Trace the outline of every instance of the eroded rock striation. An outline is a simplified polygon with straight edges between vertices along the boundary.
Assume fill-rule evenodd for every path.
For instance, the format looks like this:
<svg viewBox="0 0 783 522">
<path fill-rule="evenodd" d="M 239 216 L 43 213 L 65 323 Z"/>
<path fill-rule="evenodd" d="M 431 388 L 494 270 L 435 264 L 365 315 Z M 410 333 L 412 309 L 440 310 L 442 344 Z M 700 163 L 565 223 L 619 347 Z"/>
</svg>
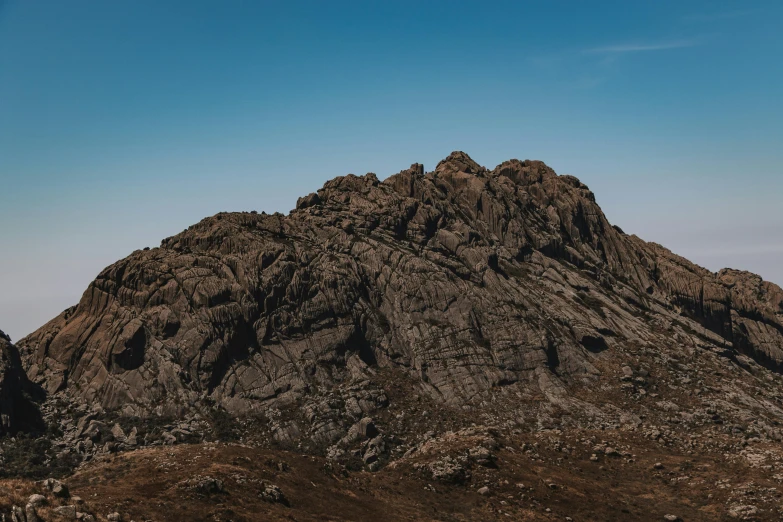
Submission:
<svg viewBox="0 0 783 522">
<path fill-rule="evenodd" d="M 300 404 L 327 443 L 346 436 L 346 429 L 328 411 L 338 411 L 357 421 L 388 403 L 384 392 L 367 383 L 377 368 L 395 368 L 410 377 L 421 394 L 441 404 L 470 408 L 481 403 L 490 391 L 500 389 L 556 401 L 574 384 L 585 385 L 600 378 L 602 357 L 618 346 L 654 347 L 661 339 L 659 328 L 676 328 L 685 345 L 702 345 L 730 357 L 743 354 L 776 371 L 783 365 L 783 290 L 753 274 L 731 270 L 714 273 L 609 224 L 589 188 L 573 176 L 558 175 L 542 162 L 509 160 L 489 171 L 461 152 L 454 152 L 429 173 L 419 163 L 381 182 L 374 174 L 340 176 L 299 201 L 290 214 L 219 213 L 164 241 L 159 248 L 139 251 L 105 269 L 86 290 L 79 303 L 18 343 L 29 378 L 51 394 L 64 389 L 81 400 L 138 416 L 153 412 L 181 412 L 205 400 L 237 413 Z M 313 399 L 340 388 L 339 405 Z"/>
</svg>

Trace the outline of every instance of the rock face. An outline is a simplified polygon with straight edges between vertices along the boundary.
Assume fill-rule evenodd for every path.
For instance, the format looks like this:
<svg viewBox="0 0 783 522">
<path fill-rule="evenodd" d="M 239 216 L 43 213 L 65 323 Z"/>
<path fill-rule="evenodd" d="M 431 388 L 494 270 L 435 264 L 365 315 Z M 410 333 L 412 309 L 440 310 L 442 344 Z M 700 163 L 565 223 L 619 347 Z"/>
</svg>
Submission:
<svg viewBox="0 0 783 522">
<path fill-rule="evenodd" d="M 0 435 L 14 433 L 21 429 L 31 429 L 40 427 L 40 416 L 36 407 L 31 399 L 41 393 L 36 393 L 35 387 L 29 382 L 22 366 L 22 362 L 17 349 L 6 334 L 0 331 Z"/>
<path fill-rule="evenodd" d="M 690 344 L 706 343 L 731 355 L 744 354 L 777 371 L 783 364 L 783 290 L 753 274 L 731 270 L 711 273 L 657 245 L 626 234 L 609 223 L 588 188 L 573 176 L 559 175 L 542 162 L 510 160 L 489 171 L 461 152 L 454 152 L 427 174 L 419 163 L 381 182 L 374 174 L 340 176 L 299 201 L 290 214 L 220 213 L 164 240 L 159 248 L 139 251 L 105 269 L 87 289 L 79 303 L 18 343 L 28 376 L 50 393 L 65 389 L 79 399 L 139 415 L 155 411 L 181 412 L 206 399 L 237 413 L 289 404 L 349 382 L 360 383 L 343 405 L 358 420 L 385 404 L 385 396 L 360 384 L 379 367 L 399 369 L 411 377 L 420 392 L 441 403 L 468 407 L 479 404 L 488 391 L 503 387 L 552 399 L 565 394 L 570 383 L 588 383 L 599 375 L 602 354 L 618 345 L 655 346 L 659 325 L 680 325 Z M 321 432 L 331 443 L 343 435 L 325 423 Z"/>
</svg>

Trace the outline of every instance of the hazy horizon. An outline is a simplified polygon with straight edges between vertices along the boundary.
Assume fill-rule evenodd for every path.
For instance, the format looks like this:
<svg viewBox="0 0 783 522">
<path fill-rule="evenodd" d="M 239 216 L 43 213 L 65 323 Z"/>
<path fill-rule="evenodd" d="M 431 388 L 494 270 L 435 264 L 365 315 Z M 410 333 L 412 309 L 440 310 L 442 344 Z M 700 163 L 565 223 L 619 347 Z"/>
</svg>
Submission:
<svg viewBox="0 0 783 522">
<path fill-rule="evenodd" d="M 0 1 L 0 244 L 0 328 L 17 341 L 77 302 L 92 279 L 106 266 L 220 211 L 290 211 L 298 197 L 314 191 L 334 176 L 374 172 L 382 179 L 420 161 L 428 171 L 453 150 L 462 150 L 489 169 L 510 158 L 543 160 L 560 174 L 573 174 L 592 189 L 609 220 L 627 232 L 658 243 L 712 271 L 727 267 L 748 270 L 783 285 L 783 150 L 783 102 L 783 44 L 778 35 L 783 6 L 774 2 L 707 2 L 643 4 L 499 3 L 400 2 L 392 4 L 289 2 L 284 4 L 191 2 L 164 6 L 149 1 L 123 4 Z"/>
</svg>

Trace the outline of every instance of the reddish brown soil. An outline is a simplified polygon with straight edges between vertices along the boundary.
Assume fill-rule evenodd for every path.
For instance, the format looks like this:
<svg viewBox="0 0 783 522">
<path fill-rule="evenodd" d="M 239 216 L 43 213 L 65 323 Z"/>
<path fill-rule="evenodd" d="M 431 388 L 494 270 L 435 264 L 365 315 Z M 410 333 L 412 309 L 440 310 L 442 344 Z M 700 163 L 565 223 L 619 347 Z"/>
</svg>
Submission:
<svg viewBox="0 0 783 522">
<path fill-rule="evenodd" d="M 591 462 L 591 443 L 550 434 L 501 441 L 496 468 L 474 467 L 472 477 L 465 485 L 451 485 L 434 482 L 412 465 L 432 459 L 434 455 L 461 452 L 460 440 L 432 444 L 429 452 L 405 459 L 378 472 L 333 470 L 324 459 L 276 450 L 268 450 L 232 445 L 199 444 L 147 449 L 111 456 L 86 466 L 67 481 L 73 494 L 84 499 L 86 508 L 102 517 L 114 511 L 122 513 L 125 521 L 295 521 L 514 520 L 659 520 L 672 513 L 687 521 L 728 519 L 727 504 L 737 501 L 738 490 L 751 503 L 763 508 L 754 519 L 778 519 L 778 494 L 744 461 L 716 461 L 700 454 L 685 455 L 628 432 L 583 433 L 581 439 L 610 440 L 634 456 L 601 457 Z M 199 476 L 223 480 L 225 493 L 201 494 L 187 488 L 186 481 Z M 33 490 L 22 481 L 0 482 L 0 505 L 5 492 L 17 501 Z M 278 485 L 290 502 L 290 506 L 266 502 L 258 497 L 266 484 Z M 476 491 L 485 484 L 491 490 L 487 496 Z M 567 453 L 554 447 L 572 448 Z"/>
</svg>

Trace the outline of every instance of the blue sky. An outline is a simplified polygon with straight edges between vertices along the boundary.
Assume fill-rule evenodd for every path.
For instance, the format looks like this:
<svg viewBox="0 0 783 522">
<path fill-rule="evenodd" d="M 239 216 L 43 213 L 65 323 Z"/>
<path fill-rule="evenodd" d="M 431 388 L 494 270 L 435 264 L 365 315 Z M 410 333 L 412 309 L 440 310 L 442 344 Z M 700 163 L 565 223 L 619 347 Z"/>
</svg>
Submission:
<svg viewBox="0 0 783 522">
<path fill-rule="evenodd" d="M 610 220 L 629 232 L 660 243 L 714 271 L 726 266 L 751 270 L 783 284 L 783 101 L 783 4 L 779 2 L 476 2 L 424 1 L 366 2 L 161 1 L 0 0 L 0 327 L 17 340 L 78 300 L 88 283 L 105 266 L 139 248 L 152 245 L 208 215 L 225 210 L 289 211 L 299 196 L 312 191 L 337 174 L 375 172 L 382 178 L 420 161 L 429 170 L 453 150 L 463 150 L 489 168 L 509 158 L 541 159 L 561 173 L 574 174 L 592 188 Z"/>
</svg>

